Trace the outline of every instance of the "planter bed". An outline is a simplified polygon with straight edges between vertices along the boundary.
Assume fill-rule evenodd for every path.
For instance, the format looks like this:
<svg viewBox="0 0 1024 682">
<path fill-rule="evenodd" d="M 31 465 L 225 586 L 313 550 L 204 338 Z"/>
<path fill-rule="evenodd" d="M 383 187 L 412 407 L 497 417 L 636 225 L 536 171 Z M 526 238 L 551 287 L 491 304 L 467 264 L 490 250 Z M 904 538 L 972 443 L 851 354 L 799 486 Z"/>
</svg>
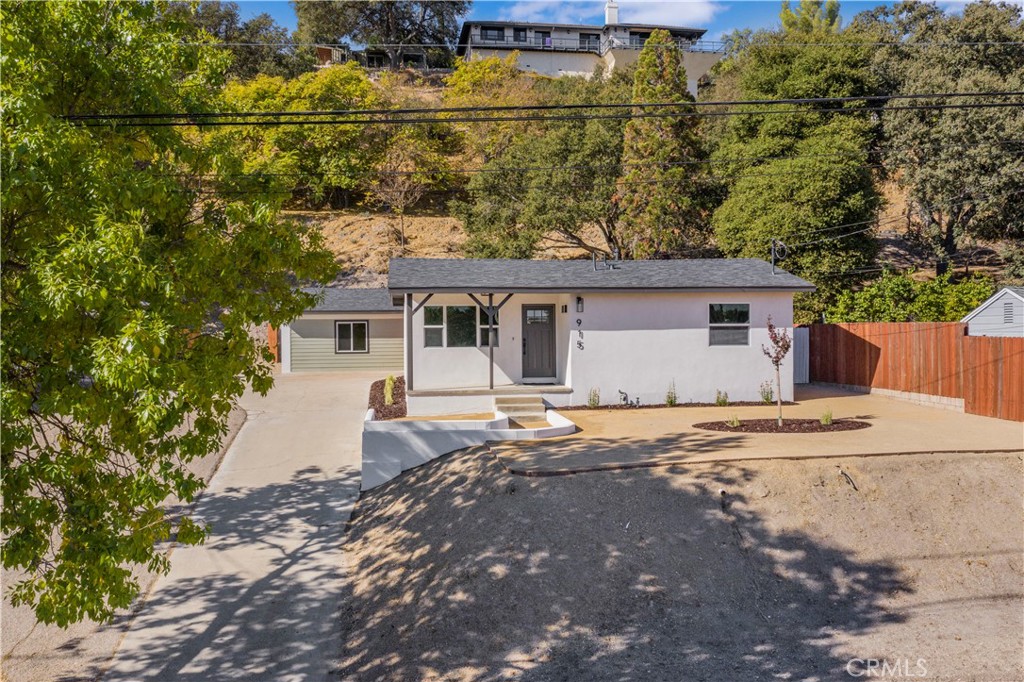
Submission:
<svg viewBox="0 0 1024 682">
<path fill-rule="evenodd" d="M 564 406 L 556 408 L 559 412 L 590 410 L 617 410 L 663 408 L 695 408 L 718 407 L 772 407 L 778 404 L 774 402 L 768 403 L 756 401 L 739 401 L 721 405 L 713 402 L 709 403 L 687 402 L 671 406 L 664 404 L 642 404 L 638 406 L 621 404 L 607 405 L 592 407 L 585 405 Z M 795 402 L 783 402 L 783 406 L 794 406 Z"/>
<path fill-rule="evenodd" d="M 837 420 L 828 425 L 824 425 L 817 419 L 785 419 L 782 428 L 778 427 L 776 419 L 748 419 L 740 421 L 738 426 L 731 426 L 725 421 L 706 422 L 694 424 L 694 428 L 716 431 L 728 432 L 767 433 L 823 433 L 856 430 L 867 428 L 871 426 L 868 422 L 847 419 Z"/>
<path fill-rule="evenodd" d="M 394 401 L 392 405 L 385 405 L 384 392 L 385 378 L 374 382 L 370 386 L 368 408 L 373 409 L 377 420 L 389 420 L 407 417 L 406 392 L 404 376 L 396 376 L 393 394 Z"/>
</svg>

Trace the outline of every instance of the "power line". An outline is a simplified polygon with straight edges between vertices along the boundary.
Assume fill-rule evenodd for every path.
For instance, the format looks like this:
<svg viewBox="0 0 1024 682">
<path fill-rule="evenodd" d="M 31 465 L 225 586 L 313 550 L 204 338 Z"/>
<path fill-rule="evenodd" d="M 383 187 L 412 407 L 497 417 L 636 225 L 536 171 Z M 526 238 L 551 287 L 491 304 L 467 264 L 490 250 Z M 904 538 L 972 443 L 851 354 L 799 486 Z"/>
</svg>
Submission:
<svg viewBox="0 0 1024 682">
<path fill-rule="evenodd" d="M 97 121 L 73 122 L 78 125 L 88 127 L 108 127 L 118 125 L 135 128 L 160 127 L 226 127 L 312 126 L 325 125 L 354 126 L 515 122 L 570 121 L 644 119 L 765 115 L 804 115 L 812 113 L 828 113 L 843 114 L 890 111 L 998 109 L 1024 106 L 1024 102 L 1002 102 L 996 103 L 945 104 L 941 105 L 913 105 L 890 107 L 869 107 L 830 109 L 805 109 L 705 112 L 640 113 L 632 112 L 621 114 L 595 115 L 515 116 L 483 117 L 423 118 L 341 119 L 254 121 L 181 121 L 142 122 L 124 121 L 105 122 Z"/>
<path fill-rule="evenodd" d="M 485 166 L 478 168 L 431 168 L 403 171 L 376 170 L 342 174 L 312 173 L 299 171 L 283 172 L 258 172 L 227 174 L 206 173 L 202 174 L 172 173 L 167 176 L 201 179 L 265 178 L 273 177 L 292 178 L 324 178 L 343 175 L 347 178 L 358 178 L 388 176 L 422 176 L 494 174 L 563 171 L 589 171 L 593 172 L 625 168 L 641 168 L 664 169 L 679 167 L 709 165 L 729 165 L 776 161 L 855 158 L 865 157 L 880 153 L 908 152 L 926 149 L 920 146 L 902 147 L 877 147 L 865 151 L 845 153 L 735 157 L 699 159 L 669 162 L 648 162 L 566 165 L 526 166 Z M 969 149 L 993 145 L 1024 144 L 1024 140 L 999 140 L 990 142 L 969 144 L 942 144 L 943 149 Z M 1010 150 L 1005 153 L 1011 155 L 1024 154 L 1024 150 Z"/>
<path fill-rule="evenodd" d="M 757 106 L 781 104 L 792 105 L 886 101 L 980 97 L 1009 97 L 1024 96 L 1024 91 L 961 92 L 922 93 L 811 98 L 765 99 L 681 102 L 596 103 L 576 104 L 568 103 L 517 105 L 375 109 L 313 110 L 290 111 L 163 113 L 109 114 L 89 114 L 60 117 L 70 121 L 111 120 L 184 119 L 190 121 L 209 118 L 259 118 L 284 116 L 293 117 L 422 115 L 426 114 L 475 113 L 533 111 L 670 108 L 690 107 Z"/>
<path fill-rule="evenodd" d="M 906 216 L 894 216 L 880 221 L 876 218 L 812 231 L 805 233 L 809 234 L 843 228 L 865 225 L 870 226 L 842 235 L 830 236 L 791 245 L 787 245 L 776 239 L 783 246 L 788 249 L 828 242 L 867 232 L 875 228 L 904 220 Z M 1007 198 L 1024 193 L 1024 188 L 1006 193 L 994 193 L 978 196 L 968 196 L 969 192 L 962 193 L 946 205 L 959 205 L 988 199 Z M 932 205 L 920 207 L 926 210 L 940 209 L 944 206 Z"/>
<path fill-rule="evenodd" d="M 247 195 L 256 196 L 265 194 L 280 195 L 290 195 L 297 191 L 314 190 L 309 185 L 272 191 L 263 189 L 239 189 L 221 188 L 205 189 L 199 188 L 174 190 L 180 193 L 195 193 L 213 196 L 222 194 L 227 195 Z M 773 172 L 751 172 L 739 174 L 738 178 L 755 177 L 770 177 L 804 175 L 819 173 L 821 169 L 815 168 Z M 438 195 L 475 194 L 492 195 L 488 190 L 465 187 L 458 188 L 436 189 L 425 190 L 425 194 Z M 649 178 L 640 180 L 627 180 L 619 179 L 609 180 L 608 183 L 620 187 L 662 185 L 666 184 L 663 179 Z M 589 183 L 575 182 L 577 183 L 558 183 L 562 187 L 572 189 L 586 189 L 597 182 Z M 882 168 L 880 164 L 863 164 L 857 168 L 875 169 Z"/>
<path fill-rule="evenodd" d="M 156 43 L 161 46 L 250 47 L 308 47 L 341 48 L 357 51 L 365 49 L 374 50 L 378 49 L 453 48 L 504 49 L 512 51 L 520 47 L 531 48 L 529 44 L 493 45 L 482 43 L 378 43 L 361 48 L 355 47 L 350 43 L 268 42 L 231 41 L 201 42 L 183 41 Z M 810 47 L 969 47 L 994 46 L 1022 46 L 1024 42 L 1018 41 L 966 41 L 962 42 L 916 41 L 864 41 L 834 42 L 791 42 L 753 43 L 741 46 L 742 49 L 759 48 Z M 667 45 L 659 45 L 644 46 L 662 49 L 680 48 L 677 44 Z M 690 44 L 697 46 L 710 43 L 723 43 L 723 41 L 696 41 Z M 542 51 L 555 52 L 550 47 Z M 506 22 L 510 26 L 517 22 Z M 641 48 L 630 48 L 639 52 Z"/>
</svg>

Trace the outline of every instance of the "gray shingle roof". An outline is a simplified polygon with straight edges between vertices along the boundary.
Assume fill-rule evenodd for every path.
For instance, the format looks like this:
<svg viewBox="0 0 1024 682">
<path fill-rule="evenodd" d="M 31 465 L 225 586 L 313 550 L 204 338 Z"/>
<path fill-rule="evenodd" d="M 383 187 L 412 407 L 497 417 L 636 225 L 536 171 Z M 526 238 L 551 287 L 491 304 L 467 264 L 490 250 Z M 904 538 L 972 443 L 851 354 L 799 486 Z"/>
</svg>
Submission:
<svg viewBox="0 0 1024 682">
<path fill-rule="evenodd" d="M 342 312 L 346 313 L 393 312 L 401 313 L 401 306 L 393 306 L 391 294 L 386 288 L 362 289 L 334 287 L 306 288 L 302 290 L 308 293 L 323 293 L 322 302 L 309 310 L 309 312 Z"/>
<path fill-rule="evenodd" d="M 417 291 L 427 292 L 460 291 L 480 293 L 536 291 L 552 291 L 573 292 L 591 290 L 622 291 L 676 290 L 724 290 L 728 289 L 810 291 L 815 287 L 810 283 L 779 268 L 773 276 L 770 263 L 755 259 L 712 259 L 621 261 L 614 263 L 614 269 L 608 269 L 599 261 L 596 270 L 590 260 L 431 259 L 391 259 L 389 270 L 389 289 L 394 292 Z"/>
</svg>

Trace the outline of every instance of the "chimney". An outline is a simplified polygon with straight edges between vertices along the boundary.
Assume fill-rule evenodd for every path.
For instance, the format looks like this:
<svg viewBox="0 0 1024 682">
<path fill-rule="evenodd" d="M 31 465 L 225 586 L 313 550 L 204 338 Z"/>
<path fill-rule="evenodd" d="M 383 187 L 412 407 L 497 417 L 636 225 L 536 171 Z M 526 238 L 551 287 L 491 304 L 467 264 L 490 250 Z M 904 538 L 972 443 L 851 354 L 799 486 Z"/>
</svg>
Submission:
<svg viewBox="0 0 1024 682">
<path fill-rule="evenodd" d="M 605 21 L 606 25 L 614 25 L 618 24 L 618 6 L 615 0 L 607 0 L 605 7 Z"/>
</svg>

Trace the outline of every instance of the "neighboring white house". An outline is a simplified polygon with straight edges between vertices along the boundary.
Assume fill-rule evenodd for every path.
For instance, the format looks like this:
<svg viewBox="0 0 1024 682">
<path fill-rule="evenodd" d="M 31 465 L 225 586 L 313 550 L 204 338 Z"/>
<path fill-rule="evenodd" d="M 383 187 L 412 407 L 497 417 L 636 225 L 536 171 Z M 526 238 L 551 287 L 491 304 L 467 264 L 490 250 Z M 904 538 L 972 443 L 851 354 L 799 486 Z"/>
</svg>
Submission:
<svg viewBox="0 0 1024 682">
<path fill-rule="evenodd" d="M 792 301 L 794 293 L 814 290 L 809 282 L 755 259 L 720 259 L 601 262 L 461 259 L 392 259 L 388 287 L 392 295 L 404 297 L 404 367 L 409 415 L 452 414 L 493 409 L 495 396 L 531 393 L 556 406 L 586 404 L 591 391 L 598 391 L 602 405 L 638 400 L 643 404 L 662 404 L 672 383 L 681 402 L 712 402 L 718 391 L 727 392 L 731 401 L 759 400 L 759 385 L 774 374 L 761 348 L 768 343 L 767 320 L 792 331 Z M 793 399 L 793 362 L 787 361 L 782 368 L 783 400 Z"/>
<path fill-rule="evenodd" d="M 396 306 L 386 289 L 325 288 L 305 291 L 320 294 L 320 303 L 290 324 L 281 326 L 279 338 L 282 372 L 365 370 L 379 370 L 383 373 L 400 374 L 403 366 L 403 340 L 402 309 L 400 304 Z"/>
<path fill-rule="evenodd" d="M 456 54 L 470 60 L 495 56 L 502 59 L 516 52 L 519 69 L 549 76 L 579 76 L 590 77 L 597 71 L 608 74 L 635 62 L 645 42 L 656 28 L 667 30 L 684 51 L 684 64 L 687 74 L 689 91 L 696 97 L 698 82 L 724 54 L 721 45 L 701 42 L 705 30 L 685 27 L 619 23 L 618 8 L 614 0 L 606 3 L 606 22 L 604 26 L 503 21 L 471 21 L 463 24 Z"/>
<path fill-rule="evenodd" d="M 993 336 L 1024 337 L 1024 287 L 1005 287 L 992 296 L 960 321 L 968 324 L 968 336 Z"/>
</svg>

